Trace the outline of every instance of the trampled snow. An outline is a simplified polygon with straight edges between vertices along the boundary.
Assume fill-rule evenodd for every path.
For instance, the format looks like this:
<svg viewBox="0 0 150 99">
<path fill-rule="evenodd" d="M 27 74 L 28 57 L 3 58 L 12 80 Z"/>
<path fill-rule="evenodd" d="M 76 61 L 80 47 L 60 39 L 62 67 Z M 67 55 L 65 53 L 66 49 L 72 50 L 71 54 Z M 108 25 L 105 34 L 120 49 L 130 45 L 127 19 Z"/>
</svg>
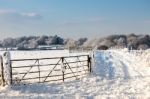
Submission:
<svg viewBox="0 0 150 99">
<path fill-rule="evenodd" d="M 140 51 L 116 50 L 108 50 L 106 51 L 96 51 L 95 54 L 95 66 L 92 67 L 92 74 L 78 80 L 68 82 L 52 84 L 23 84 L 12 86 L 1 87 L 0 92 L 0 98 L 12 98 L 16 99 L 25 98 L 43 99 L 47 98 L 52 99 L 99 99 L 116 98 L 120 99 L 124 98 L 135 99 L 149 99 L 150 97 L 150 50 Z M 60 52 L 59 54 L 63 55 Z"/>
</svg>

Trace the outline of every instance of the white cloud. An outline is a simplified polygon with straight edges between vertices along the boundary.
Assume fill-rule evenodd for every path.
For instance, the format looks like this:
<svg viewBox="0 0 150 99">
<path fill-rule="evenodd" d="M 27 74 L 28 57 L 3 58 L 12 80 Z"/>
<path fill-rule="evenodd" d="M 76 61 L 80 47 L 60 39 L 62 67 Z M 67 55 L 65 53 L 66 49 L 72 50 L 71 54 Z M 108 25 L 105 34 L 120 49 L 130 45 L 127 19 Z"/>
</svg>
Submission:
<svg viewBox="0 0 150 99">
<path fill-rule="evenodd" d="M 0 9 L 0 19 L 3 20 L 7 20 L 11 21 L 9 20 L 13 21 L 20 20 L 33 19 L 40 19 L 43 17 L 39 14 L 34 12 L 28 13 L 17 12 L 16 10 L 2 9 Z"/>
<path fill-rule="evenodd" d="M 33 12 L 31 13 L 24 13 L 20 14 L 24 17 L 29 18 L 39 19 L 43 17 L 39 14 Z"/>
<path fill-rule="evenodd" d="M 2 9 L 0 9 L 0 15 L 3 15 L 12 13 L 16 13 L 16 11 L 14 10 Z"/>
</svg>

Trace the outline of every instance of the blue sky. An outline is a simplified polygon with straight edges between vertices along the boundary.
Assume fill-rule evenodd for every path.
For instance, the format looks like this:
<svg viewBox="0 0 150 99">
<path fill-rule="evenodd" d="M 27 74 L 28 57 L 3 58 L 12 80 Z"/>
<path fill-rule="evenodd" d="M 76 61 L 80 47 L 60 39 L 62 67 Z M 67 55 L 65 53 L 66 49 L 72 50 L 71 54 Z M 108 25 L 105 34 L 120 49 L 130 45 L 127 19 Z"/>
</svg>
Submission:
<svg viewBox="0 0 150 99">
<path fill-rule="evenodd" d="M 0 35 L 1 33 L 0 39 L 7 37 L 29 36 L 30 35 L 59 35 L 65 37 L 77 38 L 82 37 L 98 37 L 114 34 L 127 34 L 131 33 L 142 34 L 150 34 L 150 0 L 0 0 Z"/>
</svg>

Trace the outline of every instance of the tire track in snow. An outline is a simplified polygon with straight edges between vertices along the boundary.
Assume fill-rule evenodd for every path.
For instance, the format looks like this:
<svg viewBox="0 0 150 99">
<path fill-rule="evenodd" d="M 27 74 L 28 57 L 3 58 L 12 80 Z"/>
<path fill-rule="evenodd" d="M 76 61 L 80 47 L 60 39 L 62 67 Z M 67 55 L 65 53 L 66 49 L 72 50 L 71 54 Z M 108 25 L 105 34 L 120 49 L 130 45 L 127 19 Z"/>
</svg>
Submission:
<svg viewBox="0 0 150 99">
<path fill-rule="evenodd" d="M 133 72 L 131 73 L 132 75 L 134 71 L 134 74 L 138 75 L 136 76 L 131 75 L 132 78 L 137 77 L 142 78 L 143 76 L 139 71 L 135 69 L 134 64 L 135 66 L 135 61 L 133 57 L 130 55 L 130 58 L 128 55 L 124 55 L 124 56 L 118 52 L 115 53 L 120 57 L 120 62 L 121 60 L 123 64 L 126 64 L 129 69 L 129 71 Z M 126 56 L 126 57 L 125 58 L 125 56 Z"/>
<path fill-rule="evenodd" d="M 119 54 L 116 53 L 112 53 L 111 51 L 112 58 L 113 56 L 114 63 L 116 66 L 116 70 L 118 66 L 119 69 L 119 65 L 122 70 L 123 74 L 123 78 L 125 79 L 129 79 L 130 77 L 129 71 L 127 70 L 129 70 L 128 67 L 127 62 L 122 61 L 123 58 L 117 55 Z"/>
<path fill-rule="evenodd" d="M 98 70 L 99 75 L 103 78 L 107 78 L 111 79 L 114 78 L 121 78 L 123 77 L 124 79 L 137 78 L 141 78 L 143 77 L 140 73 L 139 71 L 135 70 L 134 66 L 133 68 L 134 62 L 132 58 L 133 57 L 127 58 L 130 57 L 126 55 L 126 56 L 123 55 L 118 52 L 110 51 L 101 51 L 98 53 L 100 53 L 96 59 L 98 59 L 97 62 L 98 67 L 99 71 Z"/>
</svg>

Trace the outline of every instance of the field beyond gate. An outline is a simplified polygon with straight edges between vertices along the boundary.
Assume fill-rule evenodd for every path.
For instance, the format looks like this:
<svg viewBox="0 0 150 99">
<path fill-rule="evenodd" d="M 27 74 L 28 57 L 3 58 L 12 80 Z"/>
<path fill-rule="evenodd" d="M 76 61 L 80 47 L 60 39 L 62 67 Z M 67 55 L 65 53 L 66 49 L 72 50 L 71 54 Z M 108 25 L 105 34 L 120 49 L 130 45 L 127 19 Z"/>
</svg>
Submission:
<svg viewBox="0 0 150 99">
<path fill-rule="evenodd" d="M 78 79 L 84 76 L 90 72 L 91 70 L 91 60 L 89 56 L 90 55 L 80 55 L 76 56 L 60 57 L 48 58 L 44 58 L 26 59 L 15 59 L 10 61 L 11 63 L 11 80 L 12 84 L 23 83 L 25 82 L 30 83 L 36 83 L 53 82 L 62 82 L 75 79 Z"/>
</svg>

